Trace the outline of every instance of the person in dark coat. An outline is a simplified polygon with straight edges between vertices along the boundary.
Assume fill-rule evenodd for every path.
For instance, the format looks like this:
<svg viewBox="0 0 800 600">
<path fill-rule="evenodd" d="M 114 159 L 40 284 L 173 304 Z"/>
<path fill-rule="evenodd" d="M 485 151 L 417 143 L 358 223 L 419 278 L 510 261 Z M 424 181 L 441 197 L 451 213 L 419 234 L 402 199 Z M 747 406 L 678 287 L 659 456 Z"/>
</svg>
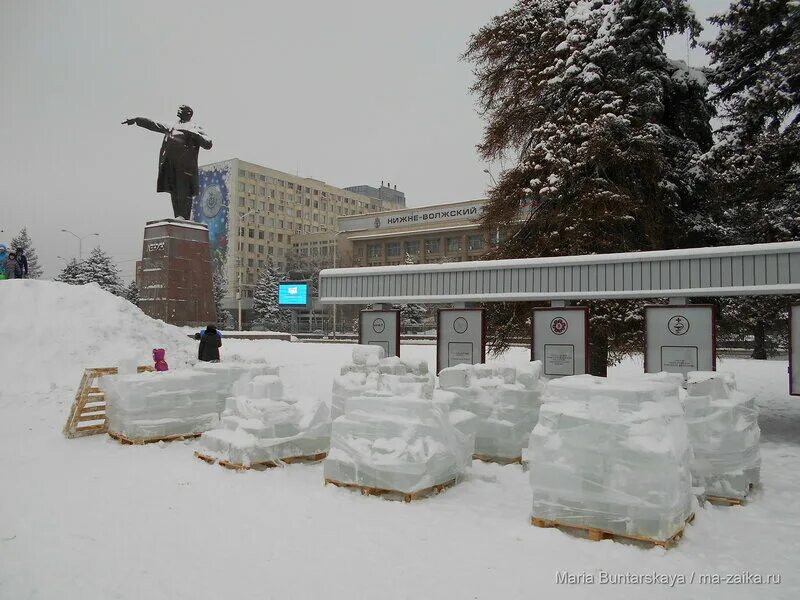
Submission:
<svg viewBox="0 0 800 600">
<path fill-rule="evenodd" d="M 157 192 L 170 192 L 175 217 L 190 220 L 192 199 L 198 193 L 199 183 L 198 158 L 199 148 L 212 149 L 212 141 L 199 126 L 190 122 L 194 112 L 189 106 L 180 105 L 177 115 L 180 121 L 173 125 L 168 125 L 143 117 L 127 118 L 122 124 L 138 126 L 164 135 L 159 158 L 159 169 L 157 183 Z"/>
<path fill-rule="evenodd" d="M 28 263 L 24 248 L 18 248 L 16 251 L 17 266 L 16 277 L 19 278 L 28 278 Z"/>
<path fill-rule="evenodd" d="M 18 266 L 15 252 L 10 252 L 5 260 L 4 266 L 5 278 L 8 279 L 12 279 L 17 278 Z"/>
<path fill-rule="evenodd" d="M 204 331 L 195 334 L 195 339 L 200 341 L 198 349 L 198 358 L 200 361 L 213 362 L 219 362 L 220 358 L 219 349 L 222 345 L 221 333 L 217 330 L 215 325 L 209 324 Z"/>
</svg>

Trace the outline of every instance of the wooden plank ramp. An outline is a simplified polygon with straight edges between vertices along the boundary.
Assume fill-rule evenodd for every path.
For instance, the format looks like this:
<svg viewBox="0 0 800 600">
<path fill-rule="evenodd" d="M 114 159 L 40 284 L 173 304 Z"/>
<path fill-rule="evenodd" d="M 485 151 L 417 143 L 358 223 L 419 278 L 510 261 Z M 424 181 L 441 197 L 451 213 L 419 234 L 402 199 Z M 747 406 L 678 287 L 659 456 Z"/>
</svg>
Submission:
<svg viewBox="0 0 800 600">
<path fill-rule="evenodd" d="M 685 526 L 692 523 L 695 517 L 695 513 L 691 513 L 687 519 L 683 528 L 665 540 L 657 540 L 643 536 L 639 536 L 631 534 L 622 534 L 605 530 L 582 525 L 576 525 L 563 523 L 553 520 L 548 520 L 531 517 L 531 525 L 544 528 L 555 528 L 567 532 L 575 532 L 584 534 L 587 539 L 594 541 L 609 539 L 616 541 L 625 541 L 641 543 L 654 546 L 660 546 L 666 548 L 672 548 L 683 536 Z"/>
<path fill-rule="evenodd" d="M 63 434 L 68 438 L 74 438 L 107 433 L 106 400 L 104 394 L 97 386 L 97 380 L 104 375 L 118 374 L 118 367 L 86 368 L 85 369 L 73 401 L 67 421 L 63 429 Z M 150 366 L 139 366 L 136 371 L 140 373 L 155 370 Z"/>
<path fill-rule="evenodd" d="M 476 453 L 477 454 L 473 454 L 473 459 L 479 460 L 483 462 L 490 463 L 494 463 L 502 465 L 522 464 L 522 457 L 508 458 L 492 456 L 492 455 Z"/>
<path fill-rule="evenodd" d="M 120 434 L 112 432 L 108 432 L 109 436 L 124 445 L 143 445 L 161 442 L 167 442 L 182 441 L 192 439 L 199 437 L 202 433 L 197 433 L 174 435 L 162 437 L 144 438 L 129 438 Z"/>
<path fill-rule="evenodd" d="M 405 502 L 409 502 L 426 498 L 438 494 L 455 485 L 459 480 L 455 478 L 444 483 L 436 485 L 411 493 L 407 493 L 395 490 L 376 488 L 354 484 L 340 482 L 335 480 L 326 478 L 323 483 L 326 485 L 330 484 L 335 486 L 358 491 L 363 495 L 370 496 L 379 496 L 391 500 L 401 500 Z"/>
<path fill-rule="evenodd" d="M 267 461 L 255 462 L 248 465 L 233 463 L 227 460 L 221 459 L 195 450 L 194 454 L 197 458 L 209 464 L 218 464 L 223 467 L 228 469 L 237 471 L 256 470 L 264 470 L 270 468 L 282 467 L 288 464 L 308 464 L 318 462 L 322 460 L 327 456 L 327 452 L 320 453 L 312 455 L 288 457 L 273 461 Z"/>
</svg>

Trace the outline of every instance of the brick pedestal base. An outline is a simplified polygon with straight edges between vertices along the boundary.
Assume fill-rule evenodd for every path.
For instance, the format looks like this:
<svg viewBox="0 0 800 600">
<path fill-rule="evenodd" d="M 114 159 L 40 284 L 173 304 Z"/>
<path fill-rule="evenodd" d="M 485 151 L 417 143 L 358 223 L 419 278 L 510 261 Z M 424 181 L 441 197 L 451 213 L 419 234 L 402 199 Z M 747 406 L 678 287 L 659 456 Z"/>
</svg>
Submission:
<svg viewBox="0 0 800 600">
<path fill-rule="evenodd" d="M 203 224 L 173 219 L 164 219 L 157 221 L 147 222 L 145 227 L 139 291 L 140 297 L 139 306 L 149 316 L 176 325 L 204 325 L 216 321 L 213 292 L 211 257 L 207 227 Z"/>
</svg>

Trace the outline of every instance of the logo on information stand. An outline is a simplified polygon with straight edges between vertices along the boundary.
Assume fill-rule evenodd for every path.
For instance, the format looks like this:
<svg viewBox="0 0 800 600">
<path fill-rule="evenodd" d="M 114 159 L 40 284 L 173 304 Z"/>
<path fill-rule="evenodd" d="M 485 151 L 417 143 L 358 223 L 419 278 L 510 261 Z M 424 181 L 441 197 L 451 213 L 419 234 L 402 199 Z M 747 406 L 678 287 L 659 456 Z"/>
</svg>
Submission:
<svg viewBox="0 0 800 600">
<path fill-rule="evenodd" d="M 566 319 L 562 317 L 557 317 L 551 320 L 550 327 L 552 332 L 556 335 L 562 335 L 566 333 L 568 329 L 568 323 Z"/>
<path fill-rule="evenodd" d="M 458 317 L 453 323 L 453 327 L 456 333 L 461 334 L 465 333 L 468 328 L 468 323 L 466 319 L 462 317 Z"/>
<path fill-rule="evenodd" d="M 385 323 L 384 319 L 380 318 L 375 318 L 372 323 L 372 327 L 374 332 L 380 334 L 385 330 Z"/>
<path fill-rule="evenodd" d="M 682 315 L 676 315 L 669 319 L 667 326 L 670 333 L 677 336 L 681 336 L 687 333 L 690 327 L 690 322 Z"/>
</svg>

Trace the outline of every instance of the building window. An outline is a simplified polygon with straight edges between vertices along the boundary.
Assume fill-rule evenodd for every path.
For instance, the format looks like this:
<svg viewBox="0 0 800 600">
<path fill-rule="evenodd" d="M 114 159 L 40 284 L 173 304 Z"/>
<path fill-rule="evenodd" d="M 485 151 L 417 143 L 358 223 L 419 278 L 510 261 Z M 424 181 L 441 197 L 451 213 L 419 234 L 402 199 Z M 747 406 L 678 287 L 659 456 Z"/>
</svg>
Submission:
<svg viewBox="0 0 800 600">
<path fill-rule="evenodd" d="M 376 259 L 380 257 L 380 253 L 381 249 L 380 245 L 376 244 L 371 244 L 367 246 L 367 252 L 368 258 L 372 259 Z"/>
<path fill-rule="evenodd" d="M 246 171 L 239 168 L 238 173 L 240 177 L 245 177 L 246 175 Z"/>
<path fill-rule="evenodd" d="M 447 238 L 447 252 L 450 254 L 461 253 L 461 238 Z"/>
<path fill-rule="evenodd" d="M 258 191 L 258 195 L 263 197 L 266 196 L 266 188 L 262 186 L 259 186 Z"/>
<path fill-rule="evenodd" d="M 419 254 L 420 246 L 419 241 L 411 241 L 405 243 L 405 249 L 406 253 L 413 256 Z"/>
<path fill-rule="evenodd" d="M 258 234 L 258 238 L 259 240 L 263 240 L 264 238 L 264 231 L 259 231 Z"/>
<path fill-rule="evenodd" d="M 283 242 L 283 234 L 278 234 L 277 237 L 277 241 L 279 242 Z"/>
<path fill-rule="evenodd" d="M 240 207 L 244 207 L 245 205 L 245 198 L 241 196 L 239 198 L 239 205 Z"/>
<path fill-rule="evenodd" d="M 275 233 L 273 232 L 269 232 L 269 241 L 274 241 L 275 237 Z"/>
<path fill-rule="evenodd" d="M 256 190 L 256 186 L 253 184 L 248 184 L 247 189 L 248 193 L 250 193 L 255 194 Z"/>
<path fill-rule="evenodd" d="M 401 250 L 399 242 L 390 242 L 386 244 L 386 253 L 387 257 L 396 257 L 400 256 Z"/>
<path fill-rule="evenodd" d="M 264 252 L 264 245 L 258 245 L 258 252 L 259 254 L 263 254 Z"/>
<path fill-rule="evenodd" d="M 282 220 L 278 220 L 278 228 L 280 229 L 284 229 L 284 221 Z"/>
<path fill-rule="evenodd" d="M 426 253 L 431 254 L 435 254 L 440 252 L 440 239 L 429 239 L 425 241 L 425 247 Z"/>
<path fill-rule="evenodd" d="M 253 229 L 248 229 L 248 237 L 253 238 L 255 237 L 255 230 Z"/>
<path fill-rule="evenodd" d="M 253 244 L 248 244 L 248 252 L 252 252 L 251 253 L 255 251 L 255 245 Z"/>
<path fill-rule="evenodd" d="M 483 240 L 481 235 L 470 235 L 468 239 L 468 249 L 471 251 L 481 250 L 483 247 Z"/>
<path fill-rule="evenodd" d="M 245 185 L 243 182 L 239 182 L 238 187 L 238 191 L 243 192 L 245 191 Z"/>
</svg>

